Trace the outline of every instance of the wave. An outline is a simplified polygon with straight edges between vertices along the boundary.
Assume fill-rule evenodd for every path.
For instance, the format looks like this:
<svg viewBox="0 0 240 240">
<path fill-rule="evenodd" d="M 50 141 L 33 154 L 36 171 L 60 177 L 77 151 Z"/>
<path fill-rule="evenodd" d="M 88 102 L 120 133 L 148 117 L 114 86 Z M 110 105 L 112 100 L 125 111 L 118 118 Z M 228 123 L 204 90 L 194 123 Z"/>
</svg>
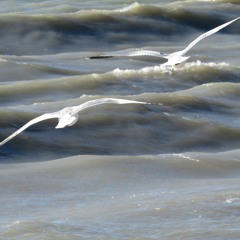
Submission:
<svg viewBox="0 0 240 240">
<path fill-rule="evenodd" d="M 239 142 L 240 130 L 239 126 L 237 102 L 229 105 L 223 101 L 204 99 L 204 96 L 198 95 L 196 89 L 193 89 L 187 93 L 182 92 L 170 93 L 147 93 L 136 96 L 127 96 L 122 98 L 146 101 L 156 103 L 162 103 L 162 106 L 153 105 L 147 106 L 128 106 L 120 107 L 112 106 L 98 107 L 81 113 L 78 123 L 72 127 L 61 130 L 53 129 L 57 122 L 51 120 L 35 125 L 21 134 L 8 144 L 0 149 L 2 158 L 7 154 L 9 158 L 18 156 L 17 158 L 26 158 L 34 153 L 40 156 L 44 155 L 47 159 L 52 158 L 57 158 L 82 154 L 116 155 L 123 154 L 149 154 L 180 153 L 194 149 L 197 151 L 221 151 L 239 148 Z M 91 99 L 98 98 L 97 96 L 83 96 L 80 98 L 69 101 L 43 103 L 28 105 L 20 105 L 9 108 L 2 108 L 1 113 L 1 122 L 2 130 L 0 134 L 1 140 L 33 118 L 38 116 L 43 113 L 55 111 L 67 106 L 77 105 L 83 102 Z"/>
<path fill-rule="evenodd" d="M 23 176 L 26 170 L 26 175 L 34 168 L 35 174 L 47 173 L 47 172 L 51 171 L 51 175 L 58 171 L 58 178 L 62 173 L 63 177 L 65 172 L 71 172 L 71 175 L 76 175 L 81 176 L 80 172 L 87 168 L 89 173 L 93 171 L 104 172 L 104 179 L 107 176 L 115 176 L 113 180 L 119 181 L 117 176 L 128 174 L 134 178 L 141 175 L 142 176 L 149 181 L 156 179 L 202 179 L 239 178 L 240 161 L 239 156 L 239 150 L 233 150 L 235 151 L 230 151 L 214 153 L 203 152 L 185 152 L 174 154 L 149 155 L 131 156 L 112 156 L 82 155 L 53 160 L 46 163 L 32 163 L 24 164 L 24 168 L 20 169 Z"/>
<path fill-rule="evenodd" d="M 119 44 L 129 44 L 129 40 L 139 46 L 142 46 L 152 40 L 160 42 L 161 41 L 167 42 L 172 38 L 192 32 L 193 29 L 204 31 L 226 22 L 229 18 L 226 14 L 227 10 L 234 15 L 234 6 L 226 4 L 218 5 L 218 12 L 214 14 L 211 9 L 202 8 L 197 11 L 194 7 L 187 10 L 180 4 L 175 3 L 174 7 L 171 5 L 161 5 L 139 4 L 137 3 L 123 8 L 112 10 L 83 10 L 73 13 L 49 14 L 24 14 L 18 13 L 4 14 L 0 14 L 0 28 L 2 53 L 7 54 L 16 54 L 21 55 L 26 54 L 40 54 L 66 52 L 67 49 L 73 52 L 77 50 L 83 51 L 90 50 L 104 50 L 108 48 L 110 43 L 113 47 Z M 239 28 L 233 26 L 229 29 L 223 31 L 232 33 L 239 33 Z M 96 49 L 92 49 L 94 45 Z M 101 44 L 98 43 L 101 39 Z"/>
<path fill-rule="evenodd" d="M 87 52 L 78 52 L 76 53 L 70 53 L 47 55 L 25 56 L 4 55 L 0 55 L 0 61 L 9 66 L 24 67 L 26 71 L 36 69 L 40 71 L 44 74 L 64 76 L 82 75 L 90 73 L 99 74 L 113 71 L 114 76 L 126 77 L 137 76 L 141 75 L 154 77 L 157 74 L 167 74 L 165 73 L 174 74 L 174 73 L 181 74 L 192 74 L 196 75 L 197 73 L 202 76 L 213 75 L 216 80 L 219 76 L 223 75 L 228 79 L 234 79 L 238 77 L 240 70 L 239 66 L 232 65 L 226 62 L 209 62 L 198 60 L 190 60 L 183 66 L 174 68 L 174 69 L 161 65 L 161 60 L 145 58 L 132 61 L 128 59 L 114 59 L 110 61 L 101 59 L 89 60 L 87 56 L 95 54 Z M 124 66 L 126 64 L 127 68 L 122 67 L 114 69 L 114 66 L 119 65 Z M 131 68 L 128 68 L 130 64 Z M 133 64 L 136 63 L 136 66 Z"/>
<path fill-rule="evenodd" d="M 0 159 L 32 159 L 34 155 L 38 159 L 58 159 L 63 157 L 89 154 L 96 155 L 114 155 L 177 154 L 187 152 L 216 152 L 234 149 L 239 149 L 239 82 L 240 70 L 231 57 L 238 48 L 238 43 L 229 44 L 229 48 L 220 53 L 221 63 L 215 57 L 206 62 L 207 57 L 199 57 L 200 61 L 188 62 L 184 67 L 171 70 L 160 67 L 158 63 L 143 61 L 116 60 L 110 61 L 88 61 L 84 58 L 93 53 L 103 51 L 114 51 L 142 46 L 153 48 L 158 45 L 159 50 L 169 51 L 182 48 L 171 43 L 173 41 L 179 45 L 185 45 L 185 40 L 198 32 L 222 23 L 236 15 L 236 9 L 230 4 L 211 4 L 206 12 L 206 7 L 196 8 L 201 3 L 188 1 L 184 3 L 159 4 L 155 5 L 137 3 L 109 9 L 87 9 L 80 11 L 55 14 L 47 12 L 43 14 L 0 14 L 0 21 L 1 70 L 2 68 L 0 95 L 1 130 L 0 137 L 4 138 L 31 119 L 43 113 L 58 110 L 66 106 L 76 105 L 87 99 L 113 96 L 122 98 L 139 100 L 164 104 L 160 106 L 111 108 L 99 108 L 81 114 L 79 121 L 75 126 L 58 131 L 54 129 L 55 121 L 48 121 L 34 126 L 0 149 Z M 240 32 L 236 24 L 224 32 L 234 34 Z"/>
<path fill-rule="evenodd" d="M 89 95 L 118 95 L 120 91 L 122 96 L 138 95 L 143 93 L 152 92 L 154 86 L 154 92 L 165 93 L 187 90 L 180 93 L 185 95 L 194 91 L 195 95 L 203 97 L 203 95 L 215 96 L 223 97 L 228 91 L 229 99 L 236 97 L 239 91 L 239 68 L 225 63 L 203 63 L 199 62 L 188 63 L 182 68 L 176 69 L 172 72 L 159 66 L 149 67 L 145 67 L 138 69 L 117 69 L 104 73 L 95 73 L 75 75 L 76 74 L 72 69 L 67 70 L 75 76 L 59 77 L 50 79 L 44 79 L 28 80 L 12 82 L 3 82 L 0 89 L 1 106 L 13 106 L 20 98 L 23 103 L 37 102 L 40 96 L 52 101 L 59 100 L 66 100 L 70 98 L 78 97 L 84 94 Z M 44 73 L 51 68 L 51 64 L 44 63 Z M 32 63 L 27 63 L 23 65 L 32 71 Z M 65 66 L 62 71 L 67 71 Z M 61 68 L 58 73 L 61 76 Z M 42 65 L 40 61 L 37 65 Z M 91 72 L 91 68 L 87 71 Z M 176 79 L 173 82 L 173 77 Z M 188 90 L 194 88 L 194 90 Z M 199 85 L 202 87 L 197 87 Z"/>
<path fill-rule="evenodd" d="M 128 75 L 129 76 L 136 74 L 137 75 L 142 75 L 142 74 L 146 75 L 148 74 L 163 73 L 163 74 L 167 73 L 171 74 L 176 73 L 178 74 L 183 73 L 185 74 L 190 73 L 198 74 L 197 73 L 201 74 L 205 73 L 211 75 L 209 74 L 217 73 L 219 70 L 220 74 L 218 75 L 222 75 L 223 71 L 234 72 L 238 71 L 239 73 L 240 69 L 238 66 L 232 66 L 228 63 L 224 62 L 217 63 L 213 62 L 202 62 L 199 60 L 197 61 L 189 62 L 185 64 L 185 65 L 181 67 L 177 67 L 173 69 L 164 66 L 158 65 L 151 67 L 144 67 L 138 70 L 134 69 L 119 69 L 119 68 L 114 70 L 113 73 L 119 76 L 124 76 L 124 74 Z M 235 75 L 238 76 L 238 73 Z"/>
</svg>

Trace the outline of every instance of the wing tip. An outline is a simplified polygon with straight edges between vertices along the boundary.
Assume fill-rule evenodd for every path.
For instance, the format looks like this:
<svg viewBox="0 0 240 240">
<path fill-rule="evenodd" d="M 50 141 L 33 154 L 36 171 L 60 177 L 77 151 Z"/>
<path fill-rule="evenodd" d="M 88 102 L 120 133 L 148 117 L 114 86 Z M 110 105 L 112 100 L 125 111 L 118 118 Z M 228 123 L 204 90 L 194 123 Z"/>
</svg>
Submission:
<svg viewBox="0 0 240 240">
<path fill-rule="evenodd" d="M 111 58 L 114 56 L 107 56 L 101 55 L 103 56 L 100 55 L 98 56 L 92 56 L 84 58 L 86 59 L 100 59 Z"/>
</svg>

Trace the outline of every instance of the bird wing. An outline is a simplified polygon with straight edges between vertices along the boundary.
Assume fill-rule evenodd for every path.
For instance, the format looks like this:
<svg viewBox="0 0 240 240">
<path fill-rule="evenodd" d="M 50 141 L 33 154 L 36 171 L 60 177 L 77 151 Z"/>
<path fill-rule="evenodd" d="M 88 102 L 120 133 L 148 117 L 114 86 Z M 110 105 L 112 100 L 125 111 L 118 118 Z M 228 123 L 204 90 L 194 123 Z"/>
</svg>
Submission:
<svg viewBox="0 0 240 240">
<path fill-rule="evenodd" d="M 129 50 L 125 50 L 114 52 L 108 54 L 93 56 L 87 58 L 89 59 L 93 59 L 110 58 L 115 57 L 124 58 L 128 57 L 126 58 L 133 57 L 131 58 L 138 57 L 152 57 L 161 58 L 165 59 L 165 54 L 162 53 L 158 51 L 147 50 L 139 49 L 135 50 L 131 50 L 127 49 Z"/>
<path fill-rule="evenodd" d="M 88 101 L 78 106 L 71 107 L 72 109 L 72 113 L 75 114 L 80 111 L 84 110 L 84 109 L 98 105 L 105 104 L 131 104 L 129 103 L 138 104 L 150 104 L 146 102 L 145 102 L 130 100 L 114 98 L 100 98 L 102 99 L 97 99 Z"/>
<path fill-rule="evenodd" d="M 148 56 L 161 58 L 165 58 L 165 55 L 162 53 L 158 51 L 146 50 L 138 49 L 140 50 L 137 50 L 129 52 L 128 56 L 132 57 L 139 56 Z"/>
<path fill-rule="evenodd" d="M 31 120 L 27 123 L 24 125 L 19 129 L 12 134 L 1 142 L 0 141 L 0 146 L 4 145 L 6 143 L 23 131 L 32 125 L 45 120 L 54 118 L 58 118 L 58 114 L 57 112 L 55 113 L 50 113 L 44 114 Z"/>
<path fill-rule="evenodd" d="M 193 41 L 183 50 L 178 53 L 181 53 L 180 56 L 184 55 L 186 53 L 195 45 L 200 41 L 205 38 L 215 33 L 229 25 L 234 22 L 240 19 L 240 17 L 238 17 L 234 19 L 219 26 L 201 35 Z"/>
</svg>

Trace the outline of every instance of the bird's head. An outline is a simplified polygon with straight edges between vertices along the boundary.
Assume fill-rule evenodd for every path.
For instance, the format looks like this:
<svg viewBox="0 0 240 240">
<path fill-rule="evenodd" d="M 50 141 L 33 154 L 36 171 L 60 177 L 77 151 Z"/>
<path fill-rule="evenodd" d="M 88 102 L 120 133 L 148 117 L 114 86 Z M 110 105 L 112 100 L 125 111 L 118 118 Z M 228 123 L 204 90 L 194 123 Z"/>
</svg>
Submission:
<svg viewBox="0 0 240 240">
<path fill-rule="evenodd" d="M 56 127 L 54 128 L 63 128 L 67 126 L 71 126 L 75 124 L 77 122 L 78 118 L 78 114 L 72 115 L 68 113 L 67 113 L 63 115 L 59 118 L 59 121 Z"/>
</svg>

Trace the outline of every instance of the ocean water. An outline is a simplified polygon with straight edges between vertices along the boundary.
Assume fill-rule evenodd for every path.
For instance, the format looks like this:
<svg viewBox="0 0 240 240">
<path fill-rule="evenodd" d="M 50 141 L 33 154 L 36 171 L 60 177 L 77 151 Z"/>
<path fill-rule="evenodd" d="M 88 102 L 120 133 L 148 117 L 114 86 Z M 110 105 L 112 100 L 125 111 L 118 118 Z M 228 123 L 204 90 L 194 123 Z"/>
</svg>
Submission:
<svg viewBox="0 0 240 240">
<path fill-rule="evenodd" d="M 152 105 L 101 105 L 81 111 L 77 124 L 63 129 L 55 129 L 58 120 L 47 120 L 30 127 L 0 148 L 0 239 L 8 240 L 72 239 L 142 239 L 240 239 L 240 106 L 240 21 L 235 22 L 217 33 L 201 41 L 188 52 L 190 58 L 185 65 L 177 67 L 171 71 L 160 67 L 161 61 L 147 58 L 140 59 L 115 58 L 87 59 L 91 56 L 138 48 L 169 53 L 184 49 L 192 40 L 210 29 L 240 16 L 240 0 L 190 1 L 142 1 L 118 0 L 64 1 L 60 0 L 44 1 L 0 1 L 0 142 L 30 120 L 45 113 L 57 111 L 65 107 L 78 105 L 92 99 L 110 97 L 157 103 Z"/>
</svg>

